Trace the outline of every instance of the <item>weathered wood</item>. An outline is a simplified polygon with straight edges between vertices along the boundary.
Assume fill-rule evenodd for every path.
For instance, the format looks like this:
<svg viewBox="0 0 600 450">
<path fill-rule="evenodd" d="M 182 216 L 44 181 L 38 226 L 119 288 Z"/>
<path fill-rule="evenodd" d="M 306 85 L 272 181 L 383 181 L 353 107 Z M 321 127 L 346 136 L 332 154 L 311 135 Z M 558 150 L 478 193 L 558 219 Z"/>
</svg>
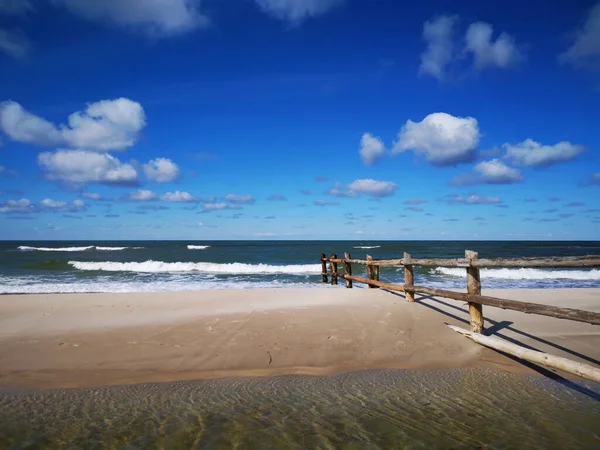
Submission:
<svg viewBox="0 0 600 450">
<path fill-rule="evenodd" d="M 517 357 L 527 361 L 542 365 L 549 368 L 561 370 L 596 382 L 600 382 L 600 369 L 587 364 L 571 360 L 535 350 L 531 350 L 495 337 L 482 335 L 478 333 L 474 333 L 456 326 L 448 325 L 450 328 L 477 343 L 485 346 Z"/>
<path fill-rule="evenodd" d="M 332 253 L 330 261 L 332 275 L 331 284 L 333 285 L 337 285 L 338 283 L 338 279 L 337 274 L 338 270 L 338 263 L 333 261 L 337 259 L 337 255 Z"/>
<path fill-rule="evenodd" d="M 352 259 L 348 261 L 354 264 L 365 265 L 369 266 L 370 265 L 376 265 L 384 267 L 401 266 L 402 264 L 402 259 L 386 260 L 377 260 L 373 259 L 369 261 L 369 260 Z"/>
<path fill-rule="evenodd" d="M 350 254 L 349 253 L 345 253 L 345 257 L 344 266 L 345 275 L 349 275 L 350 276 L 352 275 L 352 271 L 351 264 L 352 263 L 348 262 L 351 258 Z M 346 286 L 347 288 L 351 288 L 353 287 L 352 280 L 353 279 L 345 278 L 346 282 Z"/>
<path fill-rule="evenodd" d="M 393 291 L 404 292 L 404 287 L 400 285 L 378 281 L 368 279 L 352 275 L 337 274 L 338 276 L 345 279 L 349 279 L 357 282 L 362 283 L 389 290 Z"/>
<path fill-rule="evenodd" d="M 470 266 L 480 268 L 493 268 L 495 267 L 504 268 L 595 268 L 600 267 L 600 256 L 594 255 L 587 255 L 576 257 L 558 257 L 536 258 L 516 258 L 506 259 L 502 258 L 492 259 L 478 259 L 469 264 L 469 260 L 465 258 L 458 258 L 446 259 L 442 258 L 424 259 L 411 259 L 412 266 L 439 267 L 455 267 L 464 268 Z M 398 260 L 390 260 L 386 261 L 377 261 L 383 265 L 388 262 L 398 265 Z M 356 263 L 361 264 L 359 261 L 353 261 Z M 367 263 L 363 261 L 362 264 Z"/>
<path fill-rule="evenodd" d="M 414 271 L 413 267 L 409 262 L 411 259 L 411 255 L 405 252 L 403 257 L 404 267 L 404 273 L 405 279 L 404 286 L 414 286 Z M 411 292 L 406 292 L 405 297 L 408 302 L 414 302 L 414 294 Z"/>
<path fill-rule="evenodd" d="M 482 309 L 482 305 L 477 303 L 469 302 L 469 307 L 471 330 L 476 333 L 483 333 L 484 319 Z M 466 269 L 467 275 L 467 293 L 473 295 L 481 295 L 481 285 L 479 268 L 469 267 Z M 471 263 L 478 258 L 478 253 L 470 250 L 465 250 L 465 257 Z"/>
<path fill-rule="evenodd" d="M 373 278 L 375 281 L 379 281 L 380 279 L 380 267 L 379 265 L 375 265 L 374 267 L 373 265 Z"/>
<path fill-rule="evenodd" d="M 322 255 L 321 253 L 322 279 L 323 283 L 327 283 L 328 282 L 327 269 L 326 261 L 327 261 L 326 255 L 323 253 Z"/>
<path fill-rule="evenodd" d="M 367 267 L 367 276 L 368 280 L 374 280 L 374 272 L 373 257 L 370 255 L 366 255 Z M 377 287 L 372 284 L 368 284 L 368 288 L 373 288 Z"/>
<path fill-rule="evenodd" d="M 524 313 L 540 315 L 586 323 L 594 325 L 600 325 L 600 313 L 569 308 L 558 307 L 535 303 L 523 302 L 482 295 L 476 295 L 420 286 L 404 286 L 405 292 L 419 293 L 461 301 L 476 303 L 488 306 L 497 307 L 503 309 L 519 311 Z"/>
</svg>

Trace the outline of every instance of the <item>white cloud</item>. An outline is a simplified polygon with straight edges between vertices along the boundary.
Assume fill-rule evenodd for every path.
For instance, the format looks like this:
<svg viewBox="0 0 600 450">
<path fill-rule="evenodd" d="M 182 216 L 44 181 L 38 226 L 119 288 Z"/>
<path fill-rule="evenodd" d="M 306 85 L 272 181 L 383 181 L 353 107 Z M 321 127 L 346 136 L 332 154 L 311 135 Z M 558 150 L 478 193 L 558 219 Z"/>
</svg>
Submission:
<svg viewBox="0 0 600 450">
<path fill-rule="evenodd" d="M 12 140 L 20 142 L 45 146 L 56 146 L 64 143 L 64 139 L 59 131 L 52 123 L 32 114 L 27 111 L 18 103 L 11 101 L 0 103 L 0 127 Z"/>
<path fill-rule="evenodd" d="M 600 63 L 600 1 L 592 7 L 582 27 L 577 31 L 574 43 L 568 50 L 559 56 L 559 61 L 566 63 L 571 63 L 575 65 L 580 65 L 584 66 L 590 64 L 596 64 Z"/>
<path fill-rule="evenodd" d="M 474 151 L 478 144 L 480 135 L 477 120 L 471 117 L 462 118 L 443 113 L 432 113 L 420 122 L 407 121 L 398 134 L 398 140 L 391 152 L 396 154 L 410 149 L 417 154 L 424 155 L 428 162 L 438 166 L 452 165 L 473 160 L 474 156 Z"/>
<path fill-rule="evenodd" d="M 385 181 L 378 181 L 371 179 L 359 179 L 348 185 L 348 189 L 353 192 L 379 198 L 393 195 L 398 186 L 396 183 Z"/>
<path fill-rule="evenodd" d="M 143 165 L 143 169 L 146 177 L 148 180 L 155 181 L 160 183 L 174 181 L 179 177 L 180 173 L 179 167 L 169 159 L 165 158 L 157 158 Z"/>
<path fill-rule="evenodd" d="M 38 155 L 38 163 L 44 172 L 47 179 L 55 181 L 60 181 L 69 185 L 76 186 L 92 183 L 119 185 L 135 185 L 140 181 L 136 170 L 131 164 L 123 163 L 116 158 L 109 154 L 90 152 L 79 150 L 59 150 L 55 152 L 43 152 Z"/>
<path fill-rule="evenodd" d="M 24 58 L 28 52 L 30 47 L 29 40 L 21 33 L 0 28 L 0 50 L 12 57 L 17 58 Z"/>
<path fill-rule="evenodd" d="M 502 202 L 500 198 L 496 197 L 488 197 L 475 195 L 471 195 L 467 197 L 456 195 L 452 195 L 450 199 L 450 203 L 459 203 L 471 205 L 482 204 L 497 204 Z"/>
<path fill-rule="evenodd" d="M 365 165 L 369 166 L 373 165 L 385 156 L 386 150 L 384 145 L 382 141 L 379 137 L 375 137 L 368 133 L 364 133 L 361 139 L 361 146 L 359 152 L 360 156 L 363 161 Z"/>
<path fill-rule="evenodd" d="M 0 213 L 28 213 L 34 211 L 34 206 L 30 200 L 25 198 L 18 200 L 9 200 L 0 204 Z"/>
<path fill-rule="evenodd" d="M 0 127 L 11 139 L 15 141 L 43 146 L 67 146 L 81 149 L 98 151 L 123 150 L 134 145 L 141 130 L 145 125 L 145 115 L 142 106 L 138 103 L 125 98 L 120 98 L 113 100 L 105 100 L 90 104 L 82 111 L 75 112 L 68 117 L 68 125 L 56 126 L 50 122 L 27 111 L 18 103 L 11 101 L 3 102 L 0 106 Z"/>
<path fill-rule="evenodd" d="M 141 31 L 152 36 L 166 36 L 186 33 L 198 28 L 209 26 L 209 18 L 199 11 L 200 0 L 153 0 L 149 1 L 131 0 L 55 0 L 55 4 L 64 6 L 67 10 L 76 15 L 89 20 Z"/>
<path fill-rule="evenodd" d="M 297 24 L 305 19 L 323 14 L 337 6 L 342 4 L 345 0 L 255 0 L 262 11 L 278 19 L 287 21 L 293 24 Z"/>
<path fill-rule="evenodd" d="M 176 191 L 174 192 L 168 192 L 161 196 L 160 200 L 167 202 L 194 202 L 198 200 L 189 193 L 184 191 Z"/>
<path fill-rule="evenodd" d="M 423 37 L 427 43 L 427 48 L 421 55 L 421 64 L 419 68 L 419 73 L 430 75 L 440 80 L 444 78 L 447 66 L 452 62 L 455 53 L 453 40 L 454 26 L 458 16 L 441 16 L 436 19 L 424 22 Z"/>
<path fill-rule="evenodd" d="M 153 192 L 149 190 L 144 190 L 140 189 L 129 193 L 127 194 L 127 198 L 128 200 L 137 201 L 151 201 L 156 199 L 156 194 Z"/>
<path fill-rule="evenodd" d="M 223 199 L 228 202 L 235 204 L 253 204 L 255 201 L 253 197 L 248 195 L 240 195 L 229 194 L 225 196 L 224 195 Z"/>
<path fill-rule="evenodd" d="M 86 192 L 81 194 L 82 197 L 87 199 L 94 200 L 98 200 L 102 199 L 102 196 L 100 194 L 96 193 L 90 193 Z"/>
<path fill-rule="evenodd" d="M 483 22 L 477 22 L 470 25 L 467 30 L 465 38 L 466 42 L 465 50 L 473 55 L 475 70 L 481 70 L 488 67 L 494 67 L 507 68 L 515 65 L 525 58 L 518 48 L 513 37 L 504 32 L 499 35 L 495 41 L 492 40 L 493 29 L 491 25 Z"/>
<path fill-rule="evenodd" d="M 349 190 L 348 187 L 344 187 L 341 183 L 336 183 L 333 188 L 325 192 L 328 196 L 329 195 L 337 197 L 345 197 L 349 198 L 351 197 L 355 197 L 358 195 L 354 192 Z"/>
<path fill-rule="evenodd" d="M 489 161 L 483 161 L 475 165 L 472 174 L 466 174 L 460 175 L 451 180 L 450 184 L 456 186 L 462 186 L 480 184 L 510 184 L 520 182 L 524 180 L 522 173 L 518 169 L 512 168 L 506 165 L 498 159 L 493 159 Z"/>
<path fill-rule="evenodd" d="M 81 199 L 77 199 L 70 203 L 62 201 L 56 201 L 48 198 L 44 198 L 40 203 L 41 210 L 47 210 L 69 212 L 76 212 L 85 209 L 85 204 Z"/>
<path fill-rule="evenodd" d="M 527 139 L 519 144 L 504 144 L 503 147 L 506 152 L 506 158 L 510 160 L 513 164 L 526 166 L 543 167 L 547 167 L 562 162 L 568 161 L 575 158 L 584 151 L 583 145 L 575 145 L 567 141 L 560 142 L 554 145 L 543 145 L 531 139 Z"/>
<path fill-rule="evenodd" d="M 313 202 L 316 206 L 338 206 L 339 204 L 339 202 L 334 202 L 321 200 L 317 200 Z"/>
<path fill-rule="evenodd" d="M 214 211 L 223 210 L 242 209 L 238 206 L 234 206 L 226 203 L 220 202 L 208 202 L 203 204 L 203 212 L 207 212 Z"/>
</svg>

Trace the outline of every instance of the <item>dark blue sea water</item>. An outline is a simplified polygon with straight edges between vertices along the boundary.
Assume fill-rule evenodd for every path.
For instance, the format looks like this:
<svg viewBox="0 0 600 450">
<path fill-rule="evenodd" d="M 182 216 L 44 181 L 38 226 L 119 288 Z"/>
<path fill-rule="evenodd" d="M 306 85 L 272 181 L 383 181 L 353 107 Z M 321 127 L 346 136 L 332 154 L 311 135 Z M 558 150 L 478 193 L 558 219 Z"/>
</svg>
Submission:
<svg viewBox="0 0 600 450">
<path fill-rule="evenodd" d="M 0 243 L 0 293 L 118 292 L 171 291 L 213 289 L 237 289 L 273 287 L 322 287 L 319 258 L 321 253 L 342 255 L 349 251 L 353 257 L 364 259 L 367 253 L 378 259 L 401 258 L 405 250 L 416 258 L 463 257 L 465 249 L 477 251 L 481 257 L 518 257 L 600 255 L 600 242 L 456 241 L 156 241 L 104 241 L 100 242 L 64 241 L 5 241 Z M 482 274 L 482 288 L 525 288 L 600 287 L 600 270 L 563 269 L 557 270 L 535 269 L 483 269 Z M 465 269 L 416 268 L 415 283 L 433 287 L 465 288 Z M 379 276 L 382 281 L 403 283 L 403 269 L 384 268 Z M 365 269 L 355 266 L 354 273 L 360 276 Z"/>
</svg>

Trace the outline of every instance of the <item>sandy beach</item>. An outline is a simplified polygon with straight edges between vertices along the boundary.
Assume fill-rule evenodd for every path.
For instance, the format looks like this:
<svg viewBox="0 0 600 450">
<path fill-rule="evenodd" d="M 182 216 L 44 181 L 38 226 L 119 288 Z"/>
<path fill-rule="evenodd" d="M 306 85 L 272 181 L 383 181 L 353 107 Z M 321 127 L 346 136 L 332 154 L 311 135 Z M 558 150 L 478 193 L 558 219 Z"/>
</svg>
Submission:
<svg viewBox="0 0 600 450">
<path fill-rule="evenodd" d="M 443 322 L 468 327 L 469 317 L 465 303 L 416 295 L 417 303 L 407 303 L 403 296 L 377 289 L 316 288 L 312 289 L 264 289 L 188 292 L 105 294 L 10 295 L 0 296 L 0 387 L 77 387 L 251 375 L 323 374 L 370 368 L 405 368 L 428 369 L 484 365 L 515 372 L 537 373 L 522 364 L 478 345 L 450 330 Z M 593 364 L 600 360 L 600 328 L 587 324 L 484 307 L 487 329 L 497 336 L 557 355 Z M 484 290 L 484 294 L 513 299 L 600 312 L 600 289 L 549 289 L 545 290 Z"/>
</svg>

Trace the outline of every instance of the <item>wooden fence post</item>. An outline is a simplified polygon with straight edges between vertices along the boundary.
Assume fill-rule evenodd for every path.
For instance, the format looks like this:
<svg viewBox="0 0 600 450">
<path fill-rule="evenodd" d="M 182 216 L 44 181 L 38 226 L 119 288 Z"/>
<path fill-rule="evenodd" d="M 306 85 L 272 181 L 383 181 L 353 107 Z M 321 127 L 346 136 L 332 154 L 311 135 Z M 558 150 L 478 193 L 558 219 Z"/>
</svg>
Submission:
<svg viewBox="0 0 600 450">
<path fill-rule="evenodd" d="M 344 269 L 346 275 L 352 275 L 352 271 L 351 264 L 348 260 L 352 259 L 351 258 L 350 254 L 346 252 L 345 255 Z M 346 279 L 346 286 L 347 288 L 351 288 L 353 287 L 352 280 L 350 279 Z"/>
<path fill-rule="evenodd" d="M 326 256 L 323 252 L 323 254 L 321 254 L 322 279 L 323 283 L 327 283 L 328 281 L 327 269 L 326 260 Z"/>
<path fill-rule="evenodd" d="M 374 279 L 374 274 L 373 265 L 368 263 L 373 262 L 373 257 L 370 255 L 366 255 L 367 267 L 367 279 L 372 280 Z M 368 288 L 374 288 L 376 287 L 370 284 L 369 283 Z"/>
<path fill-rule="evenodd" d="M 481 304 L 472 303 L 468 302 L 469 307 L 471 331 L 477 333 L 483 333 L 484 319 Z M 466 269 L 467 273 L 467 290 L 468 294 L 481 295 L 481 289 L 480 272 L 478 268 L 473 267 L 469 267 Z M 470 262 L 478 258 L 478 253 L 470 250 L 465 250 L 465 257 Z"/>
<path fill-rule="evenodd" d="M 338 283 L 337 271 L 338 269 L 338 264 L 334 262 L 331 262 L 332 279 L 331 282 L 332 285 L 337 285 Z M 331 258 L 332 259 L 337 259 L 337 255 L 332 253 Z"/>
<path fill-rule="evenodd" d="M 409 262 L 412 256 L 408 253 L 404 252 L 403 262 L 404 268 L 405 283 L 403 284 L 406 286 L 414 286 L 414 273 L 413 266 L 406 263 Z M 412 292 L 405 291 L 405 297 L 408 302 L 414 302 L 414 293 Z"/>
</svg>

